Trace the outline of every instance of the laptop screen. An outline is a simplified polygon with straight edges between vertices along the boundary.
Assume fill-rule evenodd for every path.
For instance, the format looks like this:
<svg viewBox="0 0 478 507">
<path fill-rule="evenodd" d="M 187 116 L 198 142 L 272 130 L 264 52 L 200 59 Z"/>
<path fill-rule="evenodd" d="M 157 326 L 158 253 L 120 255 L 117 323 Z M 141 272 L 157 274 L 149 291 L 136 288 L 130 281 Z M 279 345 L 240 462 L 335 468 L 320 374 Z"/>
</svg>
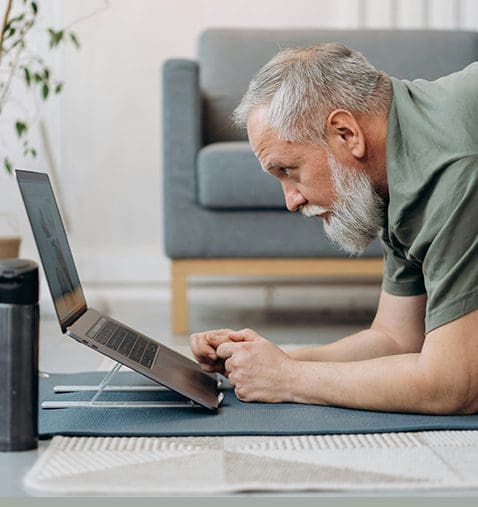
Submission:
<svg viewBox="0 0 478 507">
<path fill-rule="evenodd" d="M 59 321 L 63 332 L 82 314 L 86 311 L 87 307 L 83 292 L 54 194 L 47 174 L 16 170 L 16 175 L 45 273 Z"/>
</svg>

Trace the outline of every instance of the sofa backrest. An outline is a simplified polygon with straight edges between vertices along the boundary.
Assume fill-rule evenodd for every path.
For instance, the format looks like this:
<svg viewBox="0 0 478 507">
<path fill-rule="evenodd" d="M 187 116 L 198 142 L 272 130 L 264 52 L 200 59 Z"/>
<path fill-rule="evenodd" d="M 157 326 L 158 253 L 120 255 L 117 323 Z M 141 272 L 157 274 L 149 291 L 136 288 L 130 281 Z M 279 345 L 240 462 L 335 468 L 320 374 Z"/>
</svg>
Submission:
<svg viewBox="0 0 478 507">
<path fill-rule="evenodd" d="M 407 30 L 325 30 L 313 29 L 291 30 L 241 29 L 211 29 L 203 32 L 199 38 L 198 59 L 200 70 L 200 84 L 204 108 L 204 144 L 225 141 L 246 140 L 246 133 L 232 124 L 231 115 L 246 90 L 251 79 L 268 60 L 281 49 L 292 47 L 305 47 L 321 42 L 339 42 L 362 52 L 374 66 L 397 78 L 406 79 L 422 78 L 431 80 L 461 69 L 478 58 L 478 32 Z"/>
</svg>

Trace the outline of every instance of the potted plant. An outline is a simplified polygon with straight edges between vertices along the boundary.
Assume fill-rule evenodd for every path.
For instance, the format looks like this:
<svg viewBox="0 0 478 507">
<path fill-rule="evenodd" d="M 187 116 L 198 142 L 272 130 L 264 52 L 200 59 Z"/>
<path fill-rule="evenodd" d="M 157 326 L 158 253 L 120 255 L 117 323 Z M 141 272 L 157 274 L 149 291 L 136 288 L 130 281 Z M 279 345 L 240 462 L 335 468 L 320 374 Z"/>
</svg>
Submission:
<svg viewBox="0 0 478 507">
<path fill-rule="evenodd" d="M 0 215 L 0 259 L 18 257 L 21 239 L 18 233 L 18 228 L 14 217 L 11 213 L 2 212 Z"/>
<path fill-rule="evenodd" d="M 12 174 L 16 156 L 37 158 L 37 150 L 30 138 L 31 131 L 38 119 L 32 120 L 27 113 L 31 107 L 24 101 L 30 92 L 38 95 L 44 102 L 54 95 L 60 93 L 64 84 L 56 79 L 50 67 L 32 42 L 32 34 L 38 36 L 40 32 L 46 36 L 49 49 L 58 48 L 63 42 L 68 42 L 79 48 L 78 36 L 70 29 L 55 29 L 51 27 L 41 27 L 39 21 L 40 2 L 36 0 L 7 0 L 4 12 L 0 20 L 0 160 L 2 172 Z M 19 229 L 12 211 L 0 208 L 0 258 L 13 257 L 18 256 L 20 242 Z"/>
</svg>

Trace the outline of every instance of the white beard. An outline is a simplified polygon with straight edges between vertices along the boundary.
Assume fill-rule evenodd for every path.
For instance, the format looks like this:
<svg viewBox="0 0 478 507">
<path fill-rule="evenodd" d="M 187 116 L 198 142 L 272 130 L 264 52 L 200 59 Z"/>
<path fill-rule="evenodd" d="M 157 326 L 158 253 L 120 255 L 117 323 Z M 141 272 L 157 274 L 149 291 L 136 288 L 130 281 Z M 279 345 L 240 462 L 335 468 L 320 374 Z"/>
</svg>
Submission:
<svg viewBox="0 0 478 507">
<path fill-rule="evenodd" d="M 307 217 L 317 216 L 327 211 L 331 213 L 324 222 L 324 229 L 328 237 L 341 248 L 352 255 L 360 255 L 376 236 L 384 222 L 383 215 L 384 203 L 382 199 L 373 188 L 370 178 L 366 173 L 358 171 L 354 168 L 342 165 L 329 153 L 328 161 L 331 171 L 333 184 L 337 198 L 328 210 L 316 205 L 304 205 L 301 209 L 302 214 Z"/>
</svg>

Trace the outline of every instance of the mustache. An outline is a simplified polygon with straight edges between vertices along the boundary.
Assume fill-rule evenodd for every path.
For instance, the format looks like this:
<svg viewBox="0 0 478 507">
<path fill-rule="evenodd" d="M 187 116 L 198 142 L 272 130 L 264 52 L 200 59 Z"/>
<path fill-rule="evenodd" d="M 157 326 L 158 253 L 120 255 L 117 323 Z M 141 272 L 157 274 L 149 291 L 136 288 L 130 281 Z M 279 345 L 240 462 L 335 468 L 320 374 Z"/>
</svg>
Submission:
<svg viewBox="0 0 478 507">
<path fill-rule="evenodd" d="M 307 218 L 313 217 L 319 215 L 329 212 L 330 212 L 330 210 L 317 205 L 307 204 L 300 207 L 300 211 L 303 216 Z"/>
</svg>

